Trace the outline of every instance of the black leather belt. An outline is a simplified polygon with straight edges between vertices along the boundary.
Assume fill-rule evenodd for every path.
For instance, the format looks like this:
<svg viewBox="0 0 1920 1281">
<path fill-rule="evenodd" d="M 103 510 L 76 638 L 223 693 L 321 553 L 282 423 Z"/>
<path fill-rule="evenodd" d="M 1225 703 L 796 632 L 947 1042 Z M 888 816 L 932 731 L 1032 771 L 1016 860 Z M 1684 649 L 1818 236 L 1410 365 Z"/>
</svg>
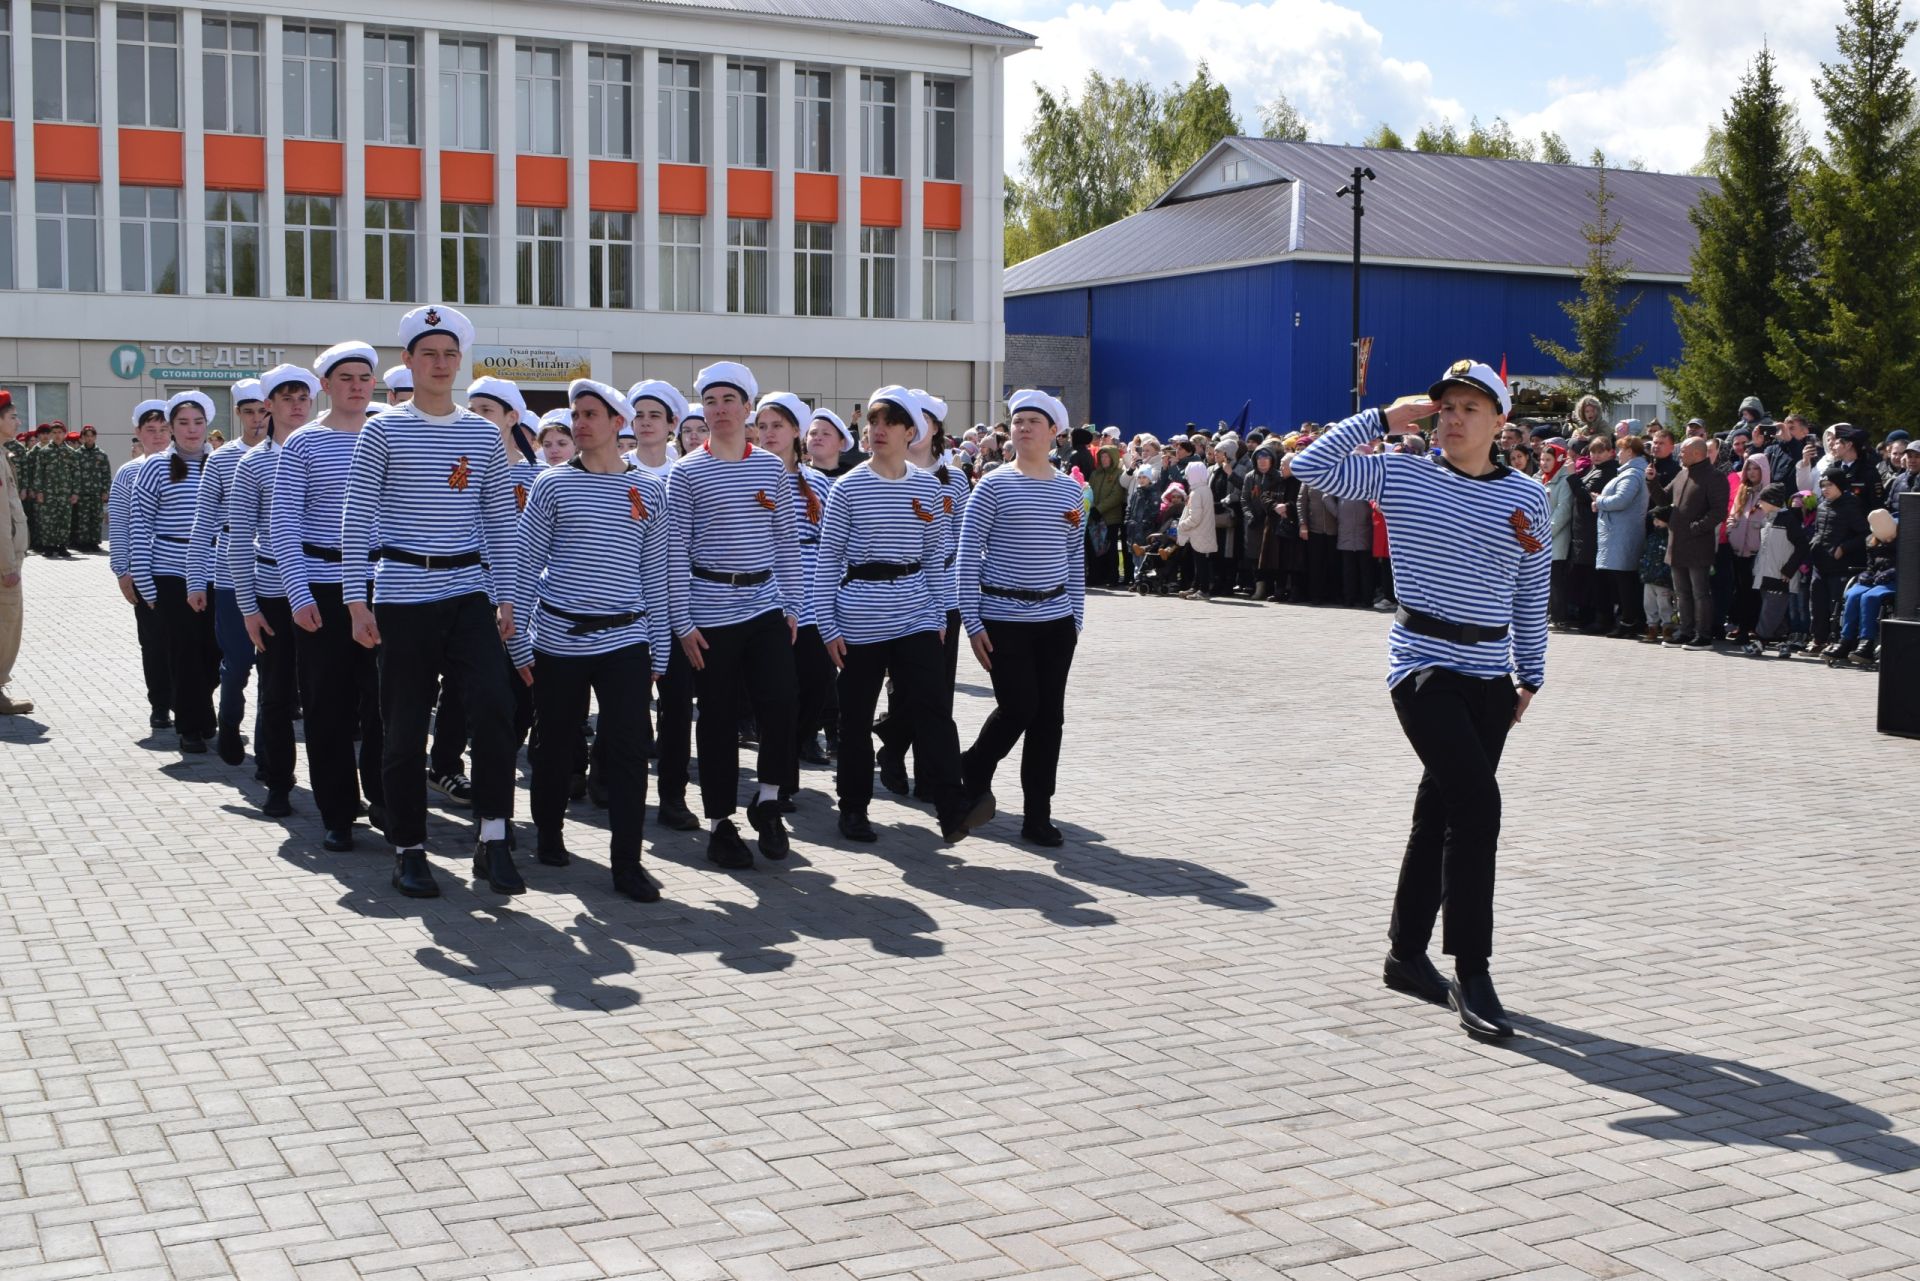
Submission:
<svg viewBox="0 0 1920 1281">
<path fill-rule="evenodd" d="M 919 572 L 923 567 L 920 561 L 903 563 L 885 562 L 866 562 L 850 564 L 846 567 L 842 583 L 853 581 L 893 581 Z"/>
<path fill-rule="evenodd" d="M 555 617 L 573 624 L 568 630 L 569 635 L 582 636 L 625 626 L 647 617 L 647 611 L 643 610 L 601 615 L 581 614 L 562 609 L 542 600 L 539 604 L 540 609 Z"/>
<path fill-rule="evenodd" d="M 1490 626 L 1457 623 L 1402 606 L 1395 611 L 1395 622 L 1417 634 L 1461 644 L 1474 644 L 1504 640 L 1510 631 L 1506 625 Z"/>
<path fill-rule="evenodd" d="M 372 552 L 370 559 L 393 561 L 429 570 L 456 569 L 480 565 L 483 561 L 481 551 L 471 550 L 449 555 L 417 553 L 396 547 L 381 547 Z"/>
<path fill-rule="evenodd" d="M 273 567 L 277 567 L 277 562 L 274 558 L 262 555 L 257 555 L 256 560 L 258 564 Z"/>
<path fill-rule="evenodd" d="M 1005 598 L 1031 602 L 1040 602 L 1056 598 L 1065 594 L 1066 588 L 1062 585 L 1044 590 L 1005 588 L 986 584 L 982 584 L 979 589 L 983 594 Z"/>
<path fill-rule="evenodd" d="M 711 570 L 698 566 L 692 566 L 691 571 L 693 576 L 705 580 L 738 587 L 752 586 L 768 581 L 772 574 L 771 569 L 737 572 Z"/>
<path fill-rule="evenodd" d="M 817 546 L 819 541 L 817 537 L 810 539 L 802 539 L 798 540 L 798 545 L 803 546 Z"/>
<path fill-rule="evenodd" d="M 957 553 L 950 553 L 945 559 L 943 563 L 943 568 L 949 569 L 953 567 L 957 558 Z"/>
<path fill-rule="evenodd" d="M 155 536 L 158 540 L 176 544 L 189 544 L 190 538 L 156 533 Z"/>
<path fill-rule="evenodd" d="M 341 550 L 336 547 L 330 547 L 302 542 L 302 550 L 306 555 L 325 562 L 338 563 L 342 560 Z"/>
</svg>

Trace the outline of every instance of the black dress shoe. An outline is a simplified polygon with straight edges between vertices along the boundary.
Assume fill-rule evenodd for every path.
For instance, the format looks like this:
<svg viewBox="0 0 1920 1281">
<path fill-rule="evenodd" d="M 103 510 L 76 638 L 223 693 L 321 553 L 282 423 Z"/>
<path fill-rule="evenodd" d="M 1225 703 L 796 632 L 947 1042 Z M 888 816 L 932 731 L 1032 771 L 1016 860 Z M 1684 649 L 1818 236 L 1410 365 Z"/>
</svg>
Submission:
<svg viewBox="0 0 1920 1281">
<path fill-rule="evenodd" d="M 262 807 L 263 816 L 276 818 L 287 817 L 293 813 L 289 789 L 272 789 L 269 793 Z"/>
<path fill-rule="evenodd" d="M 782 789 L 777 798 L 773 803 L 777 808 L 777 812 L 783 815 L 796 813 L 799 809 L 795 800 L 795 792 Z"/>
<path fill-rule="evenodd" d="M 393 887 L 406 896 L 417 898 L 439 897 L 441 891 L 432 874 L 425 852 L 421 850 L 409 850 L 398 854 L 396 858 L 396 869 L 391 880 Z"/>
<path fill-rule="evenodd" d="M 711 833 L 707 853 L 708 860 L 720 867 L 732 870 L 748 869 L 754 866 L 752 855 L 730 818 L 720 821 Z"/>
<path fill-rule="evenodd" d="M 842 812 L 838 817 L 838 829 L 843 838 L 852 841 L 866 843 L 876 842 L 878 837 L 865 812 Z"/>
<path fill-rule="evenodd" d="M 657 822 L 662 826 L 671 830 L 682 831 L 696 831 L 700 825 L 698 818 L 688 810 L 682 799 L 662 799 L 657 808 Z"/>
<path fill-rule="evenodd" d="M 1046 848 L 1053 848 L 1063 846 L 1064 837 L 1060 830 L 1048 820 L 1029 818 L 1023 821 L 1021 832 L 1022 839 L 1032 844 Z"/>
<path fill-rule="evenodd" d="M 216 745 L 217 752 L 223 762 L 231 766 L 241 765 L 245 759 L 245 741 L 241 734 L 237 731 L 221 731 L 217 736 Z"/>
<path fill-rule="evenodd" d="M 1459 977 L 1451 989 L 1451 1005 L 1459 1015 L 1462 1028 L 1473 1035 L 1491 1038 L 1511 1038 L 1514 1030 L 1500 1002 L 1489 973 Z"/>
<path fill-rule="evenodd" d="M 615 869 L 613 881 L 616 891 L 638 902 L 649 903 L 660 901 L 661 893 L 659 885 L 640 867 Z"/>
<path fill-rule="evenodd" d="M 541 864 L 551 866 L 567 866 L 571 860 L 570 853 L 565 846 L 562 832 L 558 831 L 547 832 L 543 830 L 537 834 L 536 855 L 537 859 Z"/>
<path fill-rule="evenodd" d="M 967 821 L 969 811 L 963 801 L 956 801 L 949 807 L 937 807 L 936 814 L 943 840 L 950 844 L 964 839 L 970 833 L 970 827 Z"/>
<path fill-rule="evenodd" d="M 963 814 L 965 825 L 969 831 L 977 829 L 993 819 L 997 813 L 995 797 L 989 789 L 966 796 Z"/>
<path fill-rule="evenodd" d="M 476 842 L 473 870 L 474 879 L 485 881 L 490 889 L 497 893 L 510 896 L 524 893 L 528 887 L 514 863 L 508 841 L 504 837 L 496 840 L 481 839 Z"/>
<path fill-rule="evenodd" d="M 905 751 L 883 746 L 876 753 L 880 782 L 893 795 L 907 795 L 912 788 L 905 764 Z"/>
<path fill-rule="evenodd" d="M 323 849 L 334 852 L 344 852 L 352 850 L 355 845 L 353 833 L 351 827 L 335 829 L 328 829 L 323 836 Z"/>
<path fill-rule="evenodd" d="M 816 735 L 808 734 L 798 742 L 796 754 L 799 761 L 806 764 L 825 766 L 831 764 L 830 758 L 821 749 Z"/>
<path fill-rule="evenodd" d="M 209 750 L 206 740 L 201 737 L 182 734 L 179 740 L 179 750 L 184 754 L 204 754 Z"/>
<path fill-rule="evenodd" d="M 748 820 L 756 832 L 760 853 L 772 862 L 786 859 L 790 849 L 789 839 L 777 799 L 751 804 L 746 811 Z"/>
<path fill-rule="evenodd" d="M 1384 964 L 1383 981 L 1388 988 L 1416 996 L 1423 1000 L 1442 1006 L 1449 1005 L 1451 1000 L 1451 985 L 1435 967 L 1426 953 L 1422 951 L 1414 957 L 1404 958 L 1390 951 Z"/>
<path fill-rule="evenodd" d="M 167 710 L 153 710 L 150 715 L 149 725 L 152 730 L 163 730 L 171 727 L 172 722 L 170 714 Z"/>
</svg>

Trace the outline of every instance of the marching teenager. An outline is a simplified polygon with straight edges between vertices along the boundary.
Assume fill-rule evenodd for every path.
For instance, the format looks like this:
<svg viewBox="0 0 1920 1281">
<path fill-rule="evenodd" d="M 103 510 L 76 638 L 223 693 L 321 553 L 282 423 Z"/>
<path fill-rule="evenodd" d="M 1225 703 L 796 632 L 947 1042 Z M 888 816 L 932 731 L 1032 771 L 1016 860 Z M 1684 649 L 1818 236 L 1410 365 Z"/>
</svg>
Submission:
<svg viewBox="0 0 1920 1281">
<path fill-rule="evenodd" d="M 524 399 L 516 384 L 495 377 L 482 377 L 467 387 L 467 408 L 486 419 L 498 429 L 509 464 L 509 476 L 517 513 L 524 511 L 534 483 L 547 468 L 536 456 L 534 435 L 522 424 L 522 417 L 527 411 Z M 509 687 L 514 697 L 513 738 L 515 752 L 526 743 L 534 721 L 534 703 L 531 693 L 515 672 L 509 671 Z M 434 748 L 439 751 L 440 719 L 436 713 Z M 501 582 L 500 590 L 510 594 L 513 584 Z M 470 785 L 460 804 L 472 801 Z M 444 709 L 449 695 L 443 689 L 441 704 Z M 449 686 L 457 701 L 457 686 Z M 464 713 L 458 717 L 464 729 Z"/>
<path fill-rule="evenodd" d="M 227 765 L 239 765 L 244 759 L 244 742 L 239 725 L 245 713 L 245 688 L 255 663 L 255 650 L 236 602 L 234 584 L 226 553 L 233 478 L 241 460 L 265 435 L 268 412 L 260 379 L 236 381 L 231 392 L 238 431 L 235 438 L 214 451 L 206 463 L 199 486 L 188 560 L 189 584 L 212 583 L 213 624 L 221 656 L 216 752 Z M 189 604 L 196 610 L 208 609 L 207 593 L 195 586 L 189 593 Z"/>
<path fill-rule="evenodd" d="M 353 450 L 366 421 L 374 384 L 375 349 L 352 340 L 327 349 L 313 364 L 329 403 L 325 414 L 288 433 L 278 450 L 269 520 L 271 554 L 279 570 L 293 627 L 294 655 L 311 789 L 325 830 L 324 849 L 338 852 L 354 848 L 353 826 L 364 790 L 373 827 L 384 827 L 384 787 L 381 776 L 382 742 L 377 673 L 373 655 L 355 642 L 348 601 L 364 602 L 367 588 L 364 572 L 343 578 L 342 515 Z M 290 377 L 269 394 L 270 410 L 279 415 L 311 386 Z M 355 730 L 360 734 L 356 775 Z M 363 565 L 367 548 L 357 549 Z"/>
<path fill-rule="evenodd" d="M 1501 796 L 1496 774 L 1505 740 L 1544 681 L 1552 541 L 1546 492 L 1536 481 L 1493 460 L 1491 449 L 1511 407 L 1505 382 L 1485 364 L 1462 359 L 1429 388 L 1429 401 L 1354 415 L 1323 435 L 1293 460 L 1293 473 L 1327 494 L 1376 504 L 1388 523 L 1394 586 L 1400 605 L 1389 635 L 1389 688 L 1399 723 L 1423 765 L 1395 900 L 1383 979 L 1388 986 L 1455 1009 L 1466 1032 L 1503 1038 L 1513 1032 L 1490 979 L 1496 851 L 1501 819 Z M 1437 413 L 1437 454 L 1356 454 L 1357 448 Z M 1438 914 L 1443 914 L 1443 950 L 1454 958 L 1455 981 L 1444 979 L 1426 953 Z"/>
<path fill-rule="evenodd" d="M 851 468 L 841 464 L 845 458 L 865 458 L 856 454 L 854 434 L 840 417 L 830 409 L 822 407 L 815 409 L 807 430 L 806 445 L 808 463 L 825 478 L 828 494 L 835 480 Z M 836 678 L 827 687 L 821 727 L 825 737 L 825 753 L 820 753 L 808 723 L 800 722 L 801 759 L 817 764 L 827 764 L 839 751 L 839 715 Z"/>
<path fill-rule="evenodd" d="M 1060 846 L 1064 838 L 1050 820 L 1063 732 L 1065 691 L 1085 608 L 1083 520 L 1080 485 L 1053 468 L 1050 453 L 1055 435 L 1071 426 L 1065 406 L 1045 392 L 1022 389 L 1008 400 L 1014 461 L 984 476 L 971 495 L 962 524 L 956 568 L 958 607 L 976 660 L 989 674 L 997 703 L 962 759 L 962 780 L 970 805 L 991 809 L 993 772 L 1024 734 L 1020 775 L 1026 802 L 1021 837 L 1044 848 Z"/>
<path fill-rule="evenodd" d="M 932 474 L 907 463 L 910 441 L 930 433 L 913 394 L 901 386 L 876 390 L 867 407 L 871 456 L 837 481 L 827 504 L 812 590 L 813 612 L 827 654 L 840 670 L 841 753 L 837 778 L 840 833 L 852 841 L 871 842 L 878 839 L 867 815 L 873 789 L 871 718 L 883 681 L 890 673 L 900 713 L 916 726 L 923 782 L 933 794 L 943 835 L 949 841 L 963 838 L 972 824 L 992 817 L 992 799 L 984 797 L 973 815 L 960 794 L 958 737 L 951 715 L 951 683 L 943 676 L 947 617 L 953 605 L 953 577 L 943 569 L 948 556 L 947 523 L 937 517 L 943 491 Z"/>
<path fill-rule="evenodd" d="M 279 439 L 303 427 L 310 419 L 321 382 L 298 365 L 283 364 L 267 371 L 260 380 L 261 395 L 268 411 L 262 440 L 245 454 L 235 471 L 228 508 L 229 537 L 223 543 L 237 609 L 256 656 L 259 682 L 254 751 L 268 793 L 261 810 L 266 817 L 284 817 L 292 813 L 290 794 L 295 782 L 293 718 L 297 680 L 294 651 L 295 630 L 270 536 L 270 520 L 280 452 Z"/>
<path fill-rule="evenodd" d="M 572 431 L 570 410 L 557 410 L 543 417 L 540 421 L 537 441 L 542 461 L 548 467 L 560 466 L 571 460 L 577 451 Z"/>
<path fill-rule="evenodd" d="M 510 644 L 520 683 L 531 688 L 540 727 L 578 726 L 587 718 L 590 692 L 601 709 L 594 770 L 607 788 L 612 879 L 618 891 L 640 902 L 658 901 L 660 888 L 641 867 L 649 734 L 648 707 L 650 683 L 667 667 L 670 646 L 666 493 L 660 481 L 620 457 L 619 427 L 633 415 L 633 405 L 612 387 L 582 378 L 569 385 L 578 454 L 569 464 L 543 472 L 520 519 L 515 601 L 516 630 Z M 571 860 L 562 835 L 575 750 L 570 734 L 536 733 L 531 753 L 533 817 L 538 831 L 537 857 L 542 864 L 564 866 Z"/>
<path fill-rule="evenodd" d="M 137 641 L 141 654 L 145 690 L 150 709 L 150 729 L 161 730 L 171 726 L 172 696 L 165 635 L 156 612 L 143 603 L 135 586 L 131 568 L 131 503 L 133 486 L 144 460 L 165 450 L 170 439 L 165 400 L 141 401 L 133 410 L 135 456 L 116 470 L 108 495 L 109 567 L 135 614 Z"/>
<path fill-rule="evenodd" d="M 670 384 L 656 378 L 636 382 L 626 394 L 635 412 L 631 425 L 632 444 L 624 457 L 665 485 L 673 461 L 671 445 L 676 425 L 686 415 L 688 407 L 684 396 Z"/>
<path fill-rule="evenodd" d="M 190 582 L 189 547 L 198 492 L 207 461 L 205 438 L 216 416 L 212 400 L 201 392 L 182 392 L 167 400 L 165 412 L 173 443 L 159 453 L 144 460 L 131 489 L 129 568 L 141 601 L 155 610 L 166 638 L 171 703 L 182 754 L 205 753 L 216 728 L 211 692 L 218 678 L 220 657 L 211 614 L 189 604 L 190 593 L 205 592 L 206 582 Z"/>
<path fill-rule="evenodd" d="M 387 835 L 396 852 L 393 886 L 408 897 L 435 897 L 440 891 L 425 857 L 427 727 L 440 680 L 452 679 L 464 700 L 472 744 L 474 809 L 479 820 L 473 875 L 500 894 L 521 894 L 527 886 L 513 863 L 508 836 L 514 788 L 513 699 L 502 649 L 514 630 L 512 603 L 516 513 L 506 453 L 498 427 L 454 402 L 454 380 L 475 333 L 466 317 L 448 306 L 428 305 L 405 312 L 399 327 L 404 362 L 415 378 L 411 400 L 368 421 L 354 446 L 340 527 L 343 576 L 355 583 L 373 569 L 372 604 L 357 596 L 348 602 L 354 639 L 368 651 L 381 647 L 379 665 Z"/>
<path fill-rule="evenodd" d="M 654 739 L 658 755 L 659 792 L 655 817 L 662 826 L 677 831 L 696 831 L 701 823 L 686 805 L 686 791 L 691 770 L 694 674 L 687 656 L 678 644 L 670 644 L 667 665 L 657 678 L 658 718 Z M 670 443 L 678 426 L 691 412 L 683 395 L 670 384 L 654 378 L 637 383 L 627 392 L 635 430 L 635 448 L 626 456 L 641 470 L 666 485 L 672 468 Z"/>
<path fill-rule="evenodd" d="M 798 458 L 799 435 L 803 425 L 812 422 L 812 411 L 792 392 L 767 393 L 760 400 L 755 420 L 759 428 L 760 446 L 780 460 L 787 473 L 788 489 L 786 499 L 793 511 L 800 552 L 804 596 L 794 646 L 796 682 L 795 756 L 793 773 L 782 783 L 782 799 L 788 803 L 798 788 L 798 764 L 801 759 L 820 766 L 829 763 L 818 746 L 817 731 L 833 691 L 835 673 L 814 618 L 814 570 L 826 500 L 833 483 Z"/>
<path fill-rule="evenodd" d="M 695 384 L 711 429 L 705 444 L 676 463 L 668 482 L 672 629 L 693 670 L 701 712 L 696 731 L 703 810 L 710 824 L 709 860 L 724 868 L 752 867 L 752 856 L 731 820 L 738 803 L 739 745 L 737 730 L 741 712 L 751 711 L 759 728 L 758 794 L 746 811 L 764 857 L 783 860 L 790 849 L 777 795 L 792 770 L 796 694 L 792 650 L 803 593 L 798 549 L 784 466 L 770 454 L 747 444 L 745 428 L 759 390 L 747 366 L 721 361 L 700 371 Z"/>
<path fill-rule="evenodd" d="M 406 403 L 412 396 L 414 383 L 411 371 L 404 365 L 397 365 L 386 370 L 382 376 L 382 381 L 388 392 L 387 402 L 389 407 L 397 406 Z"/>
<path fill-rule="evenodd" d="M 675 433 L 672 457 L 675 461 L 688 456 L 702 447 L 708 439 L 709 429 L 703 404 L 690 402 L 688 412 L 681 417 Z"/>
</svg>

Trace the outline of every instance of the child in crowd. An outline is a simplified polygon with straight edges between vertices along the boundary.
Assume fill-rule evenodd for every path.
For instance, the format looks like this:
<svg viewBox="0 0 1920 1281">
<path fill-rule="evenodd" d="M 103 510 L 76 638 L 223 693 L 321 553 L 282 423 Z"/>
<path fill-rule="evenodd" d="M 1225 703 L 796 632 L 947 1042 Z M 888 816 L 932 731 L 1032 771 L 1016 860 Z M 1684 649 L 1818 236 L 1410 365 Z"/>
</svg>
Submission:
<svg viewBox="0 0 1920 1281">
<path fill-rule="evenodd" d="M 1646 643 L 1659 643 L 1673 638 L 1675 621 L 1674 601 L 1670 566 L 1665 563 L 1669 540 L 1668 520 L 1673 512 L 1670 503 L 1649 508 L 1650 523 L 1639 563 L 1639 574 L 1643 587 L 1643 609 L 1647 620 L 1645 632 L 1639 639 Z"/>
<path fill-rule="evenodd" d="M 1762 656 L 1767 645 L 1776 645 L 1779 657 L 1791 657 L 1792 649 L 1786 638 L 1790 598 L 1788 583 L 1796 577 L 1805 561 L 1807 538 L 1798 513 L 1788 509 L 1785 485 L 1776 483 L 1764 487 L 1757 500 L 1763 513 L 1764 525 L 1754 564 L 1754 585 L 1760 594 L 1759 614 L 1752 637 L 1743 649 L 1750 656 Z"/>
<path fill-rule="evenodd" d="M 1811 569 L 1808 557 L 1803 556 L 1799 568 L 1788 580 L 1788 643 L 1793 650 L 1812 649 L 1812 627 L 1809 588 Z M 1808 548 L 1817 517 L 1818 495 L 1807 489 L 1801 489 L 1793 494 L 1787 511 L 1789 516 L 1798 522 L 1797 545 Z"/>
</svg>

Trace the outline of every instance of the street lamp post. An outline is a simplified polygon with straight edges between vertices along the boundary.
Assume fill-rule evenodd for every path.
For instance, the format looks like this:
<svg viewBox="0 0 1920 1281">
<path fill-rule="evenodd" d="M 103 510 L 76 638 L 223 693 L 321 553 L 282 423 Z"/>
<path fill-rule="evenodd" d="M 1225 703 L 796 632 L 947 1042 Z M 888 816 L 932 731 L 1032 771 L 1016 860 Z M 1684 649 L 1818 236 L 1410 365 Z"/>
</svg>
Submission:
<svg viewBox="0 0 1920 1281">
<path fill-rule="evenodd" d="M 1352 285 L 1352 317 L 1351 370 L 1352 411 L 1360 412 L 1362 399 L 1360 366 L 1361 352 L 1361 258 L 1363 205 L 1363 182 L 1377 178 L 1369 167 L 1357 166 L 1352 171 L 1350 183 L 1336 190 L 1336 198 L 1352 197 L 1353 208 Z"/>
</svg>

